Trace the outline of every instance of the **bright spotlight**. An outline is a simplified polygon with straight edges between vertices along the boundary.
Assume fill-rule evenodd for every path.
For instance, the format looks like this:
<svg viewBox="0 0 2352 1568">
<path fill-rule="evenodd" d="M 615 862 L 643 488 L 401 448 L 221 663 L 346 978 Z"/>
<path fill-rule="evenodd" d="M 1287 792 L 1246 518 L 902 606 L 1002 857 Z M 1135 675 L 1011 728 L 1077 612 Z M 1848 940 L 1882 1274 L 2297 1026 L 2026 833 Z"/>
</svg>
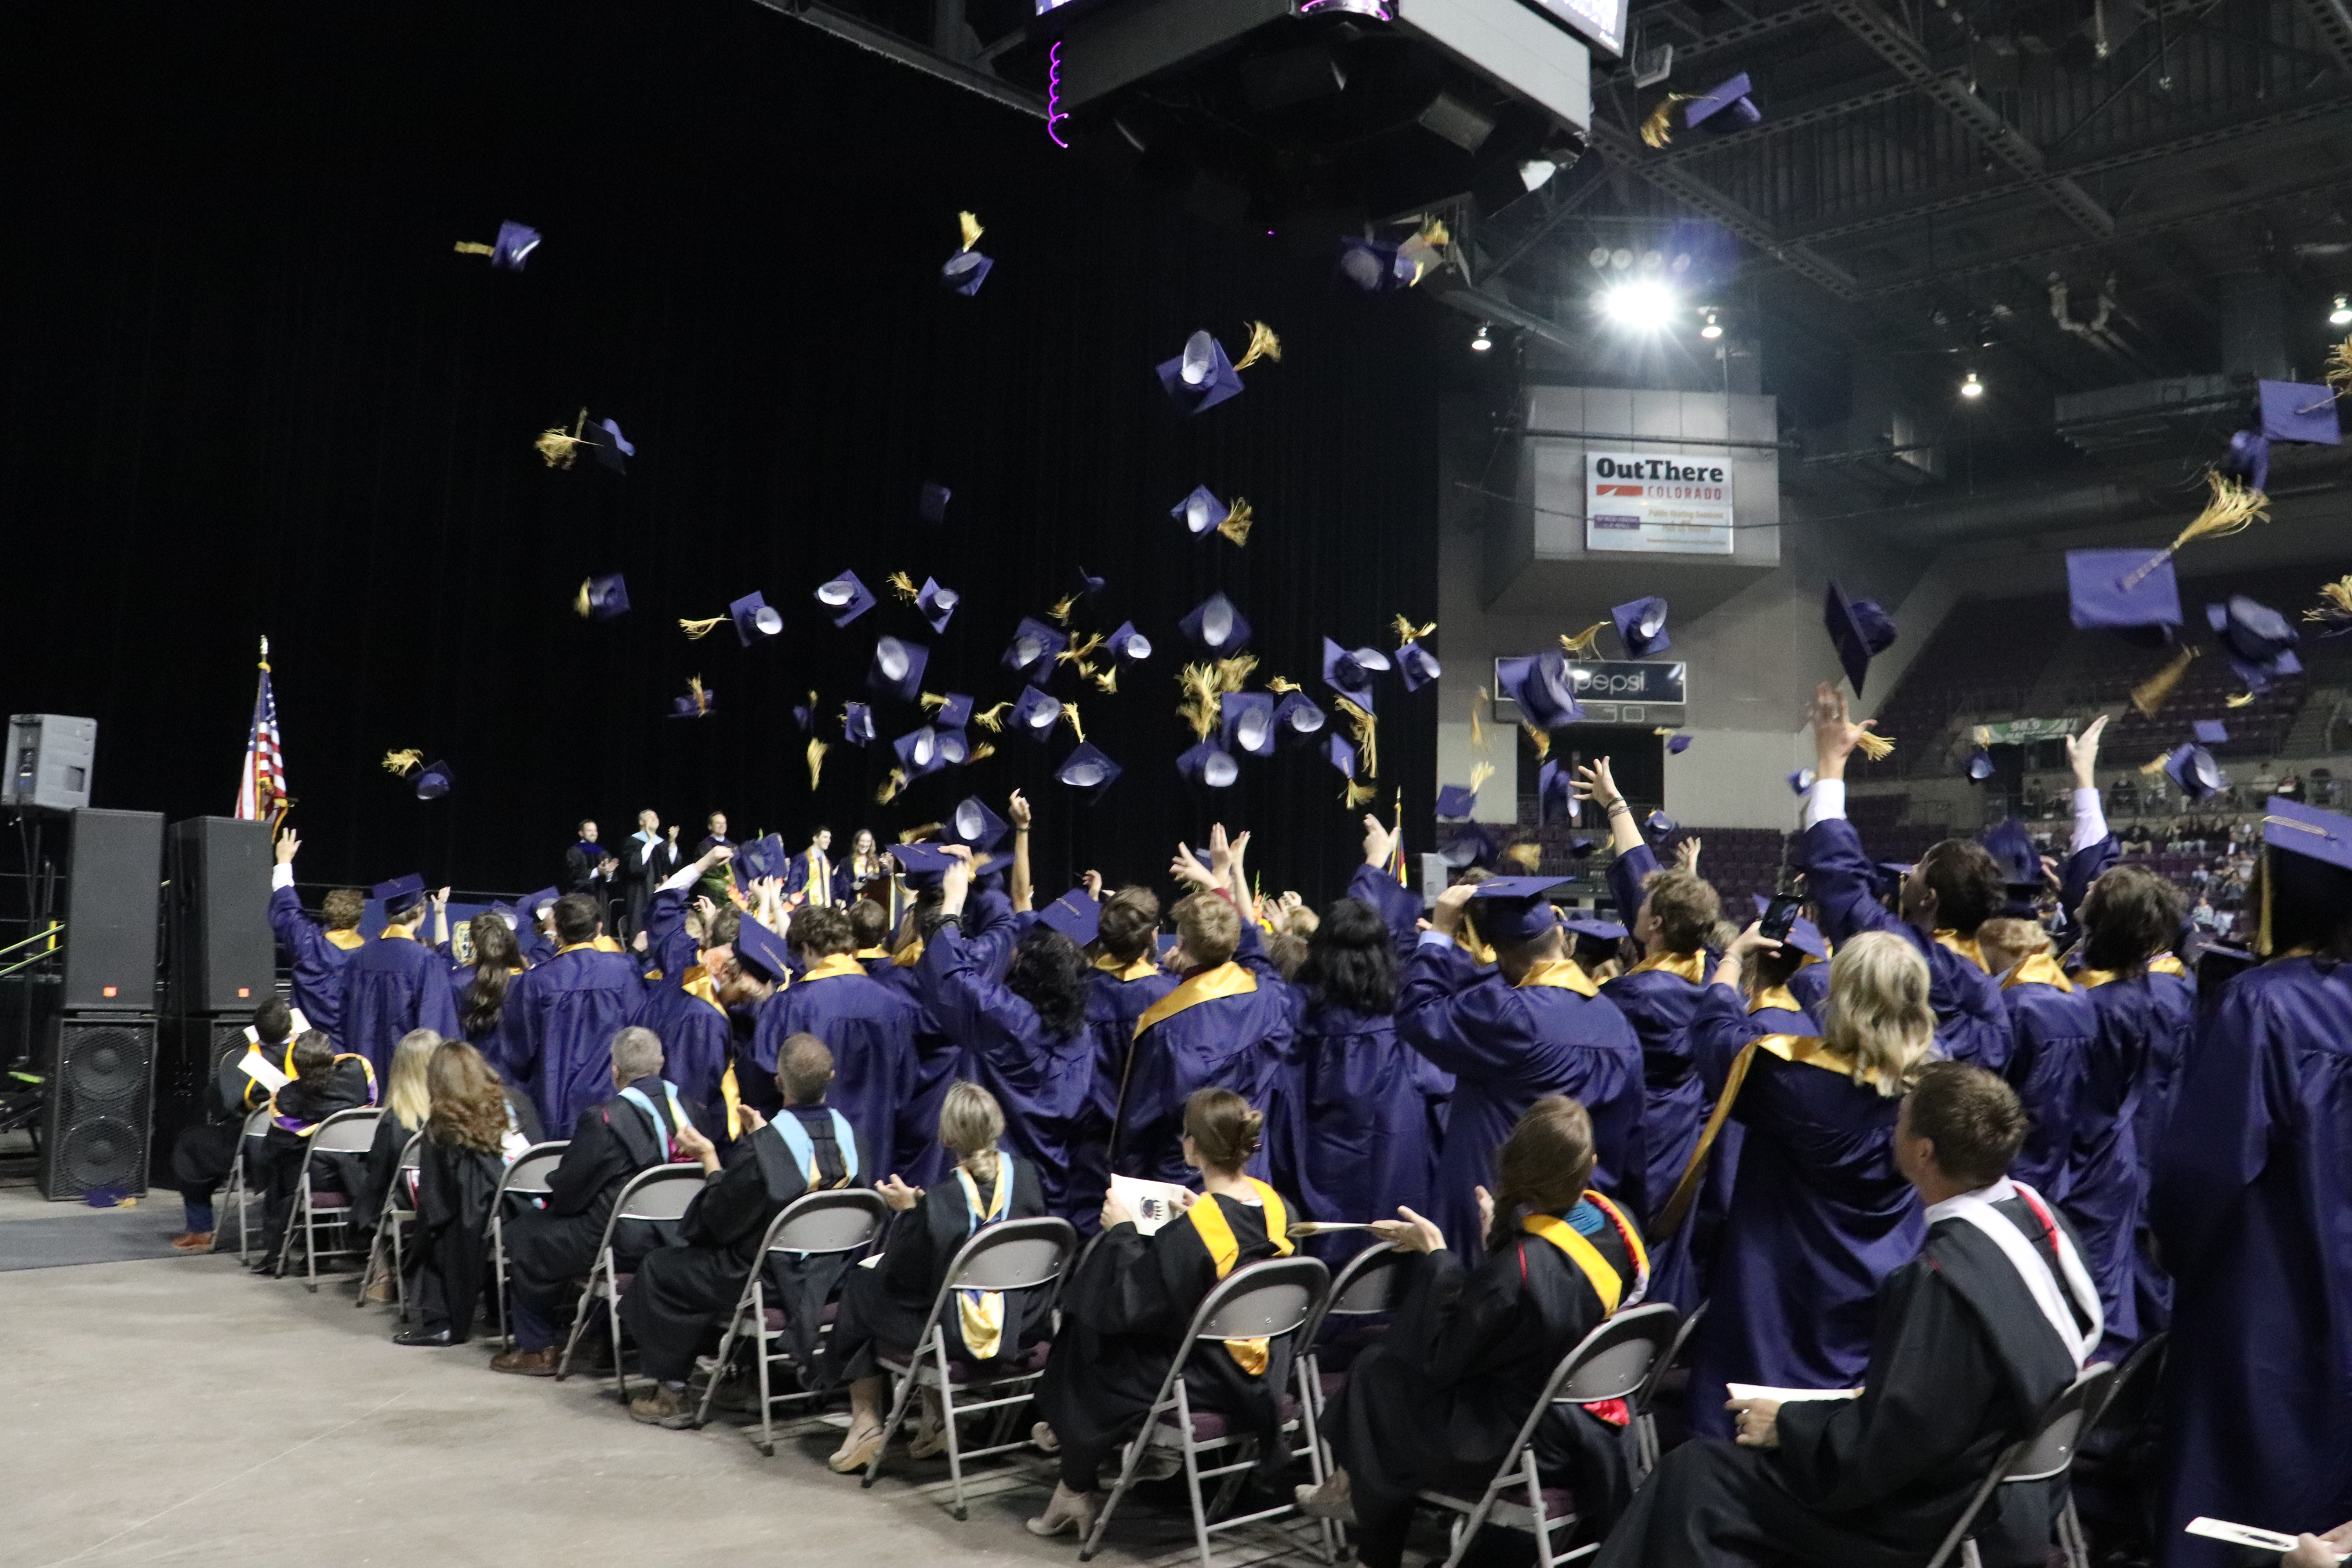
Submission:
<svg viewBox="0 0 2352 1568">
<path fill-rule="evenodd" d="M 1676 311 L 1677 303 L 1674 291 L 1663 282 L 1651 278 L 1615 284 L 1601 293 L 1601 303 L 1603 312 L 1615 323 L 1630 330 L 1654 331 L 1667 327 Z"/>
<path fill-rule="evenodd" d="M 1715 310 L 1710 309 L 1704 311 L 1704 324 L 1701 329 L 1700 335 L 1703 339 L 1713 340 L 1720 338 L 1723 331 Z"/>
<path fill-rule="evenodd" d="M 1488 323 L 1481 322 L 1469 346 L 1472 351 L 1483 353 L 1491 350 L 1493 342 Z"/>
<path fill-rule="evenodd" d="M 1966 379 L 1958 390 L 1962 396 L 1969 398 L 1980 397 L 1985 390 L 1976 372 L 1970 371 L 1967 375 Z"/>
<path fill-rule="evenodd" d="M 2339 294 L 2334 297 L 2333 308 L 2326 320 L 2331 326 L 2340 328 L 2352 325 L 2352 295 Z"/>
</svg>

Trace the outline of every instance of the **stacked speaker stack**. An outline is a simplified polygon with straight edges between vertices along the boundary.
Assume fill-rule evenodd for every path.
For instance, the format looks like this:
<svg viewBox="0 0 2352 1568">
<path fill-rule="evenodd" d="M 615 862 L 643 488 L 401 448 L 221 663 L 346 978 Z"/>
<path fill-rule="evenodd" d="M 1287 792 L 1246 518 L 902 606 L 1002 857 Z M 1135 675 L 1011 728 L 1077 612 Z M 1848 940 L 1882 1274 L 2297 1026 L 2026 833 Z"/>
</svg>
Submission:
<svg viewBox="0 0 2352 1568">
<path fill-rule="evenodd" d="M 47 1094 L 37 1179 L 43 1194 L 52 1199 L 77 1198 L 97 1188 L 135 1193 L 146 1186 L 157 1038 L 155 1005 L 159 901 L 164 823 L 162 814 L 80 808 L 70 811 L 64 928 L 65 965 L 56 1014 L 47 1029 Z"/>
<path fill-rule="evenodd" d="M 166 1162 L 179 1130 L 206 1116 L 206 1100 L 223 1057 L 245 1049 L 244 1033 L 257 1007 L 275 994 L 275 946 L 267 921 L 272 856 L 270 829 L 264 822 L 200 816 L 171 825 L 164 892 L 165 986 L 153 1146 L 159 1162 Z"/>
</svg>

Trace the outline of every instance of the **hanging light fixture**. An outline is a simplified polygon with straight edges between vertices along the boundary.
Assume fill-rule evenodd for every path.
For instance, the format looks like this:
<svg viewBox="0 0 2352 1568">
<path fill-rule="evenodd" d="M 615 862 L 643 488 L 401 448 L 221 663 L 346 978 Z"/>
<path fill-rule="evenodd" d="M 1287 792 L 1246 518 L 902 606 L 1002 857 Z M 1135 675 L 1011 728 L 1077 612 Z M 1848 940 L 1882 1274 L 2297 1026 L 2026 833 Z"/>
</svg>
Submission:
<svg viewBox="0 0 2352 1568">
<path fill-rule="evenodd" d="M 1699 334 L 1703 339 L 1714 340 L 1721 337 L 1723 329 L 1719 323 L 1717 311 L 1711 308 L 1703 311 L 1704 322 Z"/>
<path fill-rule="evenodd" d="M 2339 328 L 2352 325 L 2352 295 L 2339 293 L 2334 297 L 2332 309 L 2327 318 L 2329 325 Z"/>
<path fill-rule="evenodd" d="M 1958 390 L 1961 395 L 1971 399 L 1980 397 L 1985 389 L 1978 375 L 1974 371 L 1969 371 Z"/>
<path fill-rule="evenodd" d="M 1493 340 L 1490 331 L 1490 323 L 1481 322 L 1469 345 L 1472 351 L 1482 353 L 1489 351 L 1493 346 Z"/>
</svg>

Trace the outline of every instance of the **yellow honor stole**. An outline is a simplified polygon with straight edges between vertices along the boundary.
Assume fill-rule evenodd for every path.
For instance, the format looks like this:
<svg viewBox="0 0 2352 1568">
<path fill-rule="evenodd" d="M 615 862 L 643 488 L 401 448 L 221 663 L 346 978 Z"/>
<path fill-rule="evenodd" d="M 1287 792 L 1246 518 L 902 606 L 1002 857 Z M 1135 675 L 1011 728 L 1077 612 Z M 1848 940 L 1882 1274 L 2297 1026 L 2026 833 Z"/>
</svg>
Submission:
<svg viewBox="0 0 2352 1568">
<path fill-rule="evenodd" d="M 1694 984 L 1704 984 L 1706 961 L 1704 952 L 1679 955 L 1659 954 L 1647 957 L 1627 973 L 1633 973 L 1658 971 L 1671 973 Z"/>
<path fill-rule="evenodd" d="M 1557 988 L 1567 989 L 1587 997 L 1597 996 L 1599 988 L 1573 959 L 1538 961 L 1515 984 L 1515 988 Z"/>
<path fill-rule="evenodd" d="M 1224 997 L 1254 993 L 1259 988 L 1255 974 L 1245 967 L 1229 961 L 1186 979 L 1146 1010 L 1138 1019 L 1131 1037 L 1138 1039 L 1150 1026 L 1202 1003 Z"/>
<path fill-rule="evenodd" d="M 976 1360 L 993 1359 L 1000 1352 L 1004 1320 L 1003 1292 L 961 1289 L 957 1293 L 960 1325 L 966 1348 Z M 1001 1221 L 1007 1216 L 1013 1183 L 1011 1158 L 999 1151 L 994 1187 L 992 1196 L 984 1203 L 972 1174 L 960 1164 L 954 1173 L 963 1191 L 971 1222 L 968 1235 L 987 1225 Z"/>
<path fill-rule="evenodd" d="M 1127 964 L 1108 954 L 1097 956 L 1093 967 L 1124 982 L 1129 982 L 1150 977 L 1160 973 L 1154 955 L 1147 952 Z"/>
<path fill-rule="evenodd" d="M 1230 1222 L 1213 1194 L 1202 1193 L 1190 1207 L 1186 1215 L 1211 1258 L 1217 1279 L 1225 1279 L 1239 1260 L 1239 1245 Z M 1253 1177 L 1244 1177 L 1263 1204 L 1267 1236 L 1277 1256 L 1289 1257 L 1296 1249 L 1287 1234 L 1286 1208 L 1279 1194 L 1270 1185 Z M 1224 1342 L 1224 1348 L 1242 1370 L 1253 1376 L 1263 1376 L 1268 1363 L 1269 1342 L 1265 1338 Z"/>
<path fill-rule="evenodd" d="M 1604 1313 L 1614 1313 L 1625 1294 L 1624 1279 L 1591 1243 L 1562 1219 L 1548 1214 L 1526 1215 L 1520 1223 L 1522 1230 L 1549 1243 L 1573 1263 L 1591 1283 L 1604 1308 Z M 1616 1206 L 1597 1192 L 1587 1190 L 1582 1199 L 1594 1205 L 1615 1226 L 1636 1270 L 1636 1296 L 1645 1291 L 1649 1270 L 1646 1252 L 1637 1233 Z"/>
<path fill-rule="evenodd" d="M 2071 994 L 2076 988 L 2053 957 L 2045 952 L 2031 954 L 2021 961 L 2002 980 L 2000 988 L 2004 991 L 2018 985 L 2031 984 L 2047 985 Z"/>
</svg>

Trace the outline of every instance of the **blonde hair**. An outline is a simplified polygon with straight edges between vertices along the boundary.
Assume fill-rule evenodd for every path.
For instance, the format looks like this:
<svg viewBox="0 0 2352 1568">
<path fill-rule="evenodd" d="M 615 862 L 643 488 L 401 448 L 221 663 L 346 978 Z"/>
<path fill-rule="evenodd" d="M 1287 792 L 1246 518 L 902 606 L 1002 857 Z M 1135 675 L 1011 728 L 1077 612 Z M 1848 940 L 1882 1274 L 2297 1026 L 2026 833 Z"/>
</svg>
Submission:
<svg viewBox="0 0 2352 1568">
<path fill-rule="evenodd" d="M 2007 917 L 1990 919 L 1979 926 L 1976 938 L 1989 971 L 1996 976 L 2004 975 L 2031 955 L 2052 952 L 2053 945 L 2047 931 L 2036 921 Z"/>
<path fill-rule="evenodd" d="M 1173 912 L 1181 947 L 1194 964 L 1215 965 L 1229 962 L 1236 951 L 1241 934 L 1240 916 L 1232 902 L 1213 891 L 1196 892 L 1176 904 Z"/>
<path fill-rule="evenodd" d="M 1893 932 L 1871 931 L 1841 944 L 1832 957 L 1823 1028 L 1824 1043 L 1853 1062 L 1853 1080 L 1889 1099 L 1901 1096 L 1916 1079 L 1919 1070 L 1935 1054 L 1935 1017 L 1928 1005 L 1929 972 L 1925 959 L 1909 940 Z"/>
<path fill-rule="evenodd" d="M 414 1131 L 424 1125 L 432 1110 L 427 1072 L 436 1049 L 442 1042 L 442 1037 L 431 1029 L 419 1028 L 404 1035 L 397 1044 L 390 1068 L 385 1104 L 401 1126 Z"/>
<path fill-rule="evenodd" d="M 940 1119 L 940 1142 L 956 1156 L 957 1163 L 980 1181 L 992 1182 L 998 1174 L 997 1141 L 1005 1129 L 1004 1116 L 998 1101 L 988 1090 L 970 1081 L 957 1081 L 951 1085 L 942 1104 Z"/>
</svg>

